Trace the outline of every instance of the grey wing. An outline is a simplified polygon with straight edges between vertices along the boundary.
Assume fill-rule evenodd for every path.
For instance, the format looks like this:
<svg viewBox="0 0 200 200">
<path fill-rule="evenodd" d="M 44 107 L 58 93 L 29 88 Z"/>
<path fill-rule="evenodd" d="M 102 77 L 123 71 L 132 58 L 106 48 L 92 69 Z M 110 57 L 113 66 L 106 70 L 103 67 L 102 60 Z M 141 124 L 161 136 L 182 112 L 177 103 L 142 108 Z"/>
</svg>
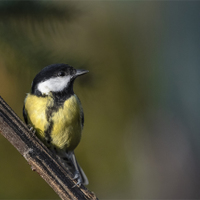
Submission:
<svg viewBox="0 0 200 200">
<path fill-rule="evenodd" d="M 25 123 L 28 124 L 28 122 L 27 113 L 25 109 L 25 104 L 23 107 L 23 115 Z"/>
</svg>

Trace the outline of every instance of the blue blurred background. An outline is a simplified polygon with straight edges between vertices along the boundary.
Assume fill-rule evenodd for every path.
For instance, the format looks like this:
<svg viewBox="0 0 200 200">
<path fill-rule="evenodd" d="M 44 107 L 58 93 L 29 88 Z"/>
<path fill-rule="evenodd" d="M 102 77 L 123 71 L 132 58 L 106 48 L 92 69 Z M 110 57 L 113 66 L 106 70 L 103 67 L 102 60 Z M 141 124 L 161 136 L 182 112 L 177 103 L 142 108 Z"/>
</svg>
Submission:
<svg viewBox="0 0 200 200">
<path fill-rule="evenodd" d="M 32 79 L 43 67 L 53 63 L 67 63 L 76 68 L 88 69 L 90 73 L 76 81 L 75 90 L 82 102 L 85 114 L 85 125 L 81 142 L 75 151 L 79 162 L 88 176 L 90 183 L 88 187 L 101 199 L 136 199 L 140 198 L 151 199 L 159 198 L 189 199 L 200 198 L 200 109 L 199 105 L 200 99 L 200 2 L 195 1 L 71 1 L 0 1 L 0 94 L 16 113 L 22 118 L 22 109 L 25 96 L 30 90 Z M 57 195 L 37 173 L 31 171 L 30 167 L 24 159 L 4 137 L 0 135 L 0 199 L 58 199 Z"/>
</svg>

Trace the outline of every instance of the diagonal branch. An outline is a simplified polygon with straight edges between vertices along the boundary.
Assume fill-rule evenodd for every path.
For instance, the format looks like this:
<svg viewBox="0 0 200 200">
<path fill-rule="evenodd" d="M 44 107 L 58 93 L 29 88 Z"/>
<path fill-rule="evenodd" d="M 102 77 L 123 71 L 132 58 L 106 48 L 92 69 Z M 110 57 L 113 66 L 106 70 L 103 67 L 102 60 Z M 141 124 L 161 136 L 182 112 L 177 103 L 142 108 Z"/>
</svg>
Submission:
<svg viewBox="0 0 200 200">
<path fill-rule="evenodd" d="M 31 166 L 32 170 L 37 172 L 54 190 L 60 197 L 62 199 L 84 199 L 82 200 L 91 199 L 98 199 L 93 192 L 91 192 L 82 185 L 79 187 L 73 187 L 75 184 L 74 180 L 73 180 L 71 172 L 63 168 L 53 153 L 36 137 L 20 119 L 12 110 L 0 96 L 0 131 L 3 136 L 8 139 L 8 140 L 24 157 Z"/>
</svg>

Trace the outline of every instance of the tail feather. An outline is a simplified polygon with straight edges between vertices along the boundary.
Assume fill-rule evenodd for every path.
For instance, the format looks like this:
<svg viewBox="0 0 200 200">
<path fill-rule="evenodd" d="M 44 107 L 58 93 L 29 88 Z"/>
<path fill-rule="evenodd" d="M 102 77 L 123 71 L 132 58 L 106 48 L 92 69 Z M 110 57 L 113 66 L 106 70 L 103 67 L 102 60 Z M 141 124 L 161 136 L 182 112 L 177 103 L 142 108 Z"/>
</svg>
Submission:
<svg viewBox="0 0 200 200">
<path fill-rule="evenodd" d="M 81 176 L 83 186 L 84 185 L 88 185 L 89 183 L 88 179 L 84 172 L 76 160 L 78 168 L 78 169 Z"/>
<path fill-rule="evenodd" d="M 57 155 L 62 159 L 61 161 L 64 166 L 65 167 L 69 170 L 70 170 L 73 175 L 74 175 L 78 172 L 80 175 L 80 179 L 82 184 L 84 185 L 88 185 L 89 183 L 88 179 L 82 168 L 80 167 L 79 163 L 78 163 L 74 153 L 73 151 L 69 151 L 69 152 L 62 153 L 62 155 Z"/>
</svg>

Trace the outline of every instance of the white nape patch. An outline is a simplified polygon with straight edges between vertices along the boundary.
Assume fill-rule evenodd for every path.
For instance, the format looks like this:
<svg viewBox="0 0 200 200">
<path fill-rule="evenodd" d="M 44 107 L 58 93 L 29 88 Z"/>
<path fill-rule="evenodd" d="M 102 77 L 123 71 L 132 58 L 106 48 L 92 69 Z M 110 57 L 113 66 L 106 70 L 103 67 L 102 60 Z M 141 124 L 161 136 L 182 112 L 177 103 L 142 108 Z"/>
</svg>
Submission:
<svg viewBox="0 0 200 200">
<path fill-rule="evenodd" d="M 44 94 L 48 95 L 50 91 L 51 92 L 57 92 L 61 91 L 67 86 L 70 81 L 70 76 L 71 75 L 67 76 L 51 78 L 45 81 L 38 84 L 37 89 L 43 94 Z"/>
</svg>

